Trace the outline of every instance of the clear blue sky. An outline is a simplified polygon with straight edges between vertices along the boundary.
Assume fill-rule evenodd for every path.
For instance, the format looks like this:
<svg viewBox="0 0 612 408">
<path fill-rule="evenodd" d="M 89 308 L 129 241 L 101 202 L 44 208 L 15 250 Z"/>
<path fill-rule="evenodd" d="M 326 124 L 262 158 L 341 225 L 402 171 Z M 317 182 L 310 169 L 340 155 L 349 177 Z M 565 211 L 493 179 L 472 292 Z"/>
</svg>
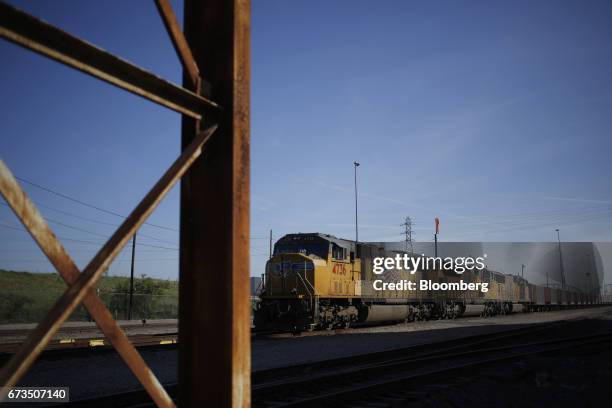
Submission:
<svg viewBox="0 0 612 408">
<path fill-rule="evenodd" d="M 252 12 L 252 275 L 262 274 L 268 249 L 267 234 L 273 228 L 275 239 L 285 233 L 319 231 L 350 238 L 354 237 L 353 160 L 359 160 L 360 240 L 398 240 L 404 216 L 412 216 L 416 240 L 431 240 L 435 215 L 442 219 L 440 240 L 495 241 L 550 241 L 556 238 L 554 228 L 560 227 L 563 241 L 612 241 L 612 136 L 612 46 L 612 3 L 605 1 L 440 2 L 368 1 L 301 2 L 253 0 Z M 179 115 L 9 43 L 0 40 L 0 154 L 17 176 L 115 212 L 127 214 L 179 153 Z M 180 83 L 180 66 L 152 2 L 13 1 L 9 2 L 174 82 Z M 74 215 L 112 224 L 118 219 L 25 185 L 60 237 L 79 240 L 64 242 L 80 266 L 84 266 L 114 227 L 73 217 Z M 177 232 L 145 226 L 137 253 L 137 274 L 177 278 Z M 0 207 L 0 268 L 39 271 L 52 270 L 26 234 L 5 226 L 20 227 L 5 205 Z M 154 223 L 178 229 L 178 190 L 173 192 L 150 219 Z M 129 255 L 126 251 L 111 268 L 110 274 L 129 274 Z M 182 6 L 175 1 L 174 7 L 182 21 Z"/>
</svg>

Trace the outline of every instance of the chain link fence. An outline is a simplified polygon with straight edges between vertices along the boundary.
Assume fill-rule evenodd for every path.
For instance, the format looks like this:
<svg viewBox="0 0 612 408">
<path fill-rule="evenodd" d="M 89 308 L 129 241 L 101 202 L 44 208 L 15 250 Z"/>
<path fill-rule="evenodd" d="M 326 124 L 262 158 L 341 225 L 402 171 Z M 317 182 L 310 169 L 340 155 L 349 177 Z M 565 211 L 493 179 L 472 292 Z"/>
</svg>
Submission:
<svg viewBox="0 0 612 408">
<path fill-rule="evenodd" d="M 139 320 L 146 319 L 173 319 L 178 318 L 178 296 L 146 294 L 134 294 L 132 299 L 131 318 Z M 126 293 L 121 293 L 103 292 L 99 294 L 102 300 L 107 306 L 116 320 L 128 320 L 130 308 L 130 296 Z"/>
<path fill-rule="evenodd" d="M 63 291 L 46 288 L 31 289 L 26 292 L 3 287 L 0 291 L 0 324 L 23 323 L 35 323 L 41 321 L 58 298 L 62 295 Z M 138 320 L 163 319 L 174 319 L 178 317 L 178 294 L 169 295 L 147 294 L 134 293 L 132 301 L 132 319 Z M 117 320 L 127 320 L 129 316 L 129 293 L 99 291 L 98 294 Z M 91 317 L 83 307 L 78 307 L 68 321 L 91 321 Z"/>
</svg>

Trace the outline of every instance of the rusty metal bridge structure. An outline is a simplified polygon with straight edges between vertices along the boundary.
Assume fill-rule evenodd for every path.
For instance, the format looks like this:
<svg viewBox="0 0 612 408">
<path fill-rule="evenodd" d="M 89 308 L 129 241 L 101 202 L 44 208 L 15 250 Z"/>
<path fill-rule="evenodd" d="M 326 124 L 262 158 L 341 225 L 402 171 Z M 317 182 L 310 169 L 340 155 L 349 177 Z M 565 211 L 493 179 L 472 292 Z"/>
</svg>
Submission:
<svg viewBox="0 0 612 408">
<path fill-rule="evenodd" d="M 98 280 L 172 187 L 180 180 L 179 333 L 179 406 L 250 407 L 250 363 L 249 240 L 250 0 L 184 0 L 184 31 L 180 26 L 168 0 L 154 0 L 155 4 L 183 67 L 183 85 L 176 85 L 10 5 L 0 1 L 0 37 L 11 42 L 182 114 L 182 152 L 81 272 L 4 162 L 0 160 L 0 192 L 13 211 L 68 286 L 66 290 L 13 356 L 0 370 L 0 401 L 20 381 L 71 313 L 82 303 L 101 330 L 158 407 L 174 407 L 175 403 L 114 319 L 94 290 Z"/>
</svg>

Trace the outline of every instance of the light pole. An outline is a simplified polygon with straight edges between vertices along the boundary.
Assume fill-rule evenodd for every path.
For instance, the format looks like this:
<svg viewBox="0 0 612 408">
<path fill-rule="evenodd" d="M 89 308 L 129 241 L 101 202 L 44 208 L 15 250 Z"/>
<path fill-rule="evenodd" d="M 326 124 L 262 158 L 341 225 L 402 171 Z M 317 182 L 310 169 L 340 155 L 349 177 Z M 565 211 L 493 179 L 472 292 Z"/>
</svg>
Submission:
<svg viewBox="0 0 612 408">
<path fill-rule="evenodd" d="M 437 259 L 438 255 L 438 241 L 437 236 L 439 232 L 439 226 L 440 222 L 438 217 L 435 217 L 435 221 L 434 219 L 435 225 L 434 244 L 434 255 Z"/>
<path fill-rule="evenodd" d="M 129 299 L 128 312 L 128 320 L 132 319 L 133 298 L 134 292 L 134 271 L 136 240 L 136 232 L 133 236 L 132 249 L 131 267 L 130 276 Z"/>
<path fill-rule="evenodd" d="M 519 295 L 521 300 L 524 300 L 525 298 L 525 289 L 526 283 L 524 279 L 524 270 L 526 265 L 525 264 L 521 264 L 521 276 L 522 280 L 520 286 L 520 290 Z"/>
<path fill-rule="evenodd" d="M 358 240 L 358 205 L 357 184 L 357 168 L 360 164 L 358 162 L 354 161 L 354 176 L 355 198 L 355 225 L 356 235 L 355 242 L 356 246 L 357 246 Z M 357 247 L 355 249 L 355 253 L 357 253 Z"/>
<path fill-rule="evenodd" d="M 564 272 L 562 255 L 560 237 L 560 233 L 558 228 L 554 230 L 557 232 L 558 240 L 559 257 L 560 261 L 560 266 L 561 278 L 562 288 L 565 289 L 565 277 Z"/>
</svg>

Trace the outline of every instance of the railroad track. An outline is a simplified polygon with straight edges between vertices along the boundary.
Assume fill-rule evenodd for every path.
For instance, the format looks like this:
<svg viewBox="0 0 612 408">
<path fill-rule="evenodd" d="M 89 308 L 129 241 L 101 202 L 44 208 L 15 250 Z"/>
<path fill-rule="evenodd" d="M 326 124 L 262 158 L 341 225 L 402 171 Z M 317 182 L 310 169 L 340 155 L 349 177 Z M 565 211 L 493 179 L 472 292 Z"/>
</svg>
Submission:
<svg viewBox="0 0 612 408">
<path fill-rule="evenodd" d="M 294 377 L 272 379 L 259 383 L 254 379 L 252 399 L 254 407 L 288 407 L 395 406 L 404 406 L 403 402 L 416 401 L 422 396 L 418 384 L 440 385 L 440 379 L 455 372 L 523 357 L 604 343 L 612 344 L 612 333 L 608 332 L 565 337 L 559 335 L 568 325 L 548 326 L 531 330 L 519 330 L 506 334 L 483 336 L 465 341 L 454 346 L 434 344 L 435 350 L 399 350 L 395 359 L 391 354 L 364 356 L 364 360 L 354 357 L 352 366 L 345 361 L 329 362 L 327 368 L 314 365 L 292 368 Z M 268 378 L 282 374 L 280 369 L 267 374 Z M 544 338 L 537 341 L 530 341 L 535 335 Z M 519 338 L 526 338 L 527 341 L 515 342 Z M 302 375 L 294 375 L 302 369 Z"/>
<path fill-rule="evenodd" d="M 442 387 L 453 379 L 474 376 L 478 366 L 502 367 L 505 361 L 545 353 L 557 353 L 572 347 L 577 348 L 612 343 L 612 331 L 597 320 L 589 320 L 592 324 L 582 325 L 585 321 L 568 320 L 514 327 L 491 333 L 385 351 L 253 372 L 252 378 L 252 407 L 349 406 L 404 406 L 406 402 L 419 400 L 433 387 Z M 89 399 L 75 400 L 67 405 L 73 407 L 137 407 L 153 406 L 147 394 L 142 389 Z M 178 396 L 178 384 L 165 382 L 164 387 L 173 399 Z"/>
<path fill-rule="evenodd" d="M 338 406 L 338 402 L 328 394 L 342 392 L 343 388 L 349 394 L 355 391 L 356 383 L 352 382 L 339 387 L 340 382 L 359 373 L 363 379 L 359 384 L 363 386 L 368 385 L 368 379 L 381 378 L 377 370 L 395 372 L 404 365 L 404 369 L 420 361 L 421 366 L 428 359 L 443 365 L 445 360 L 466 352 L 465 358 L 471 358 L 470 353 L 473 348 L 512 343 L 515 339 L 548 333 L 553 338 L 571 322 L 559 321 L 509 329 L 488 334 L 464 337 L 459 339 L 419 345 L 406 348 L 292 366 L 254 372 L 252 378 L 252 399 L 254 407 L 298 406 L 317 406 L 324 403 L 328 397 L 333 399 L 329 403 L 334 406 Z M 86 407 L 90 408 L 111 406 L 122 407 L 153 407 L 146 393 L 141 390 L 109 395 L 99 398 L 74 401 L 67 405 L 71 407 Z M 178 385 L 174 383 L 167 383 L 163 385 L 173 399 L 178 395 Z M 336 386 L 329 388 L 328 381 L 335 382 Z M 384 389 L 384 382 L 380 384 Z"/>
<path fill-rule="evenodd" d="M 379 364 L 383 362 L 396 362 L 402 359 L 407 359 L 439 355 L 449 352 L 455 352 L 487 344 L 493 342 L 500 342 L 522 336 L 530 335 L 545 331 L 564 327 L 570 323 L 566 321 L 554 321 L 556 322 L 543 323 L 498 331 L 492 333 L 461 337 L 456 339 L 446 340 L 433 343 L 426 343 L 409 347 L 340 358 L 271 369 L 255 372 L 252 377 L 253 389 L 270 386 L 278 381 L 283 382 L 295 377 L 310 376 L 311 378 L 319 373 L 327 374 L 331 370 L 340 372 L 344 370 L 354 370 L 357 365 L 364 366 L 375 363 Z"/>
<path fill-rule="evenodd" d="M 153 321 L 143 325 L 135 321 L 131 321 L 121 324 L 129 337 L 137 347 L 157 345 L 176 344 L 178 337 L 176 324 L 172 325 Z M 110 347 L 109 343 L 99 331 L 95 325 L 89 324 L 79 326 L 72 323 L 71 327 L 62 328 L 55 339 L 50 342 L 46 349 L 51 350 L 96 347 Z M 0 353 L 14 353 L 23 342 L 35 325 L 33 323 L 30 328 L 9 330 L 0 328 Z M 297 335 L 301 337 L 324 336 L 348 333 L 365 328 L 363 327 L 347 328 L 339 328 L 327 331 L 302 332 L 298 334 L 285 331 L 251 331 L 251 338 L 281 337 L 292 337 Z M 149 333 L 137 333 L 144 330 Z"/>
<path fill-rule="evenodd" d="M 109 342 L 94 323 L 86 322 L 68 322 L 57 333 L 45 350 L 74 349 L 96 347 L 109 347 Z M 136 346 L 146 346 L 164 344 L 175 344 L 177 340 L 177 322 L 170 320 L 152 320 L 144 322 L 134 320 L 132 321 L 121 321 L 120 326 Z M 0 353 L 14 353 L 36 326 L 35 324 L 0 325 Z"/>
<path fill-rule="evenodd" d="M 73 336 L 64 336 L 66 337 L 50 341 L 45 350 L 64 350 L 81 349 L 94 347 L 105 348 L 112 347 L 108 339 L 101 336 L 85 337 L 80 338 Z M 165 333 L 161 334 L 144 334 L 127 336 L 136 347 L 140 347 L 177 344 L 178 338 L 178 333 Z M 13 354 L 22 344 L 22 342 L 0 343 L 0 353 Z"/>
</svg>

